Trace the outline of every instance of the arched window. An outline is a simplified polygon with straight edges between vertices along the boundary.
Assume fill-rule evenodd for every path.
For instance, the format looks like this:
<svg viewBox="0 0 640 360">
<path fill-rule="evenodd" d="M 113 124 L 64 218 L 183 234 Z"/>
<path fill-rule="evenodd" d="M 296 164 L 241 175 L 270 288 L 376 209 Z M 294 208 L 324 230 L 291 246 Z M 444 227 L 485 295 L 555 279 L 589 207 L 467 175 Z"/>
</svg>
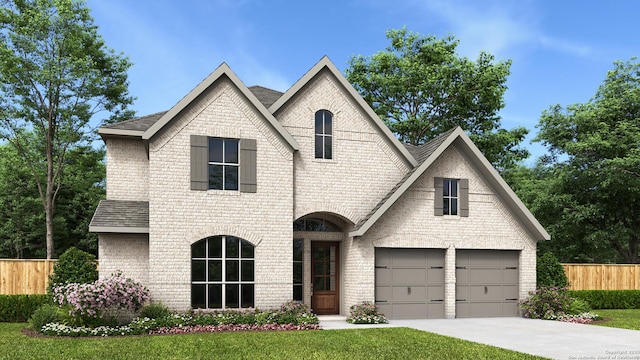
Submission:
<svg viewBox="0 0 640 360">
<path fill-rule="evenodd" d="M 332 159 L 332 114 L 327 110 L 320 110 L 315 113 L 315 158 L 322 159 Z"/>
<path fill-rule="evenodd" d="M 339 232 L 341 231 L 340 227 L 333 223 L 329 221 L 322 219 L 310 218 L 305 219 L 300 219 L 295 221 L 293 225 L 293 231 L 304 231 L 327 232 Z"/>
<path fill-rule="evenodd" d="M 246 240 L 231 236 L 213 236 L 198 241 L 191 246 L 191 302 L 192 308 L 209 308 L 213 309 L 232 308 L 249 308 L 254 307 L 254 246 Z"/>
</svg>

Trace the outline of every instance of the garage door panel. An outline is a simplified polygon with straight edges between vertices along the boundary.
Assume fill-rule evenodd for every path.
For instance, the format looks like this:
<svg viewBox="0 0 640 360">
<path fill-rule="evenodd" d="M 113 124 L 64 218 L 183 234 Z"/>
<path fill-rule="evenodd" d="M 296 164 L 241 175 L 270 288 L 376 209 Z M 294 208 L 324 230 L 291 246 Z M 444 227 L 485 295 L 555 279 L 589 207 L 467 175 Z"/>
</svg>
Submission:
<svg viewBox="0 0 640 360">
<path fill-rule="evenodd" d="M 503 283 L 508 283 L 517 284 L 519 280 L 519 278 L 518 280 L 519 275 L 517 267 L 516 269 L 505 269 L 503 272 Z"/>
<path fill-rule="evenodd" d="M 501 301 L 505 299 L 503 299 L 502 286 L 500 285 L 490 285 L 486 286 L 471 286 L 470 288 L 468 300 L 471 301 L 488 301 L 486 300 Z"/>
<path fill-rule="evenodd" d="M 517 285 L 504 285 L 502 290 L 505 298 L 505 300 L 512 299 L 518 299 L 519 295 L 519 290 Z"/>
<path fill-rule="evenodd" d="M 419 284 L 425 284 L 427 281 L 427 272 L 425 268 L 397 268 L 393 269 L 393 283 Z"/>
<path fill-rule="evenodd" d="M 375 292 L 376 304 L 381 312 L 391 319 L 399 319 L 440 318 L 444 317 L 444 250 L 438 249 L 407 249 L 375 248 L 376 267 Z"/>
<path fill-rule="evenodd" d="M 376 281 L 381 284 L 388 284 L 392 283 L 393 275 L 393 273 L 391 269 L 387 268 L 376 268 L 375 271 Z"/>
<path fill-rule="evenodd" d="M 469 313 L 469 317 L 487 317 L 496 316 L 496 314 L 502 314 L 502 302 L 475 302 L 470 304 Z"/>
<path fill-rule="evenodd" d="M 517 300 L 519 296 L 519 251 L 499 250 L 456 250 L 456 317 L 465 317 L 512 316 L 518 316 Z"/>
<path fill-rule="evenodd" d="M 469 281 L 470 284 L 481 284 L 501 282 L 502 270 L 498 269 L 475 269 L 470 272 L 470 276 Z"/>
<path fill-rule="evenodd" d="M 435 285 L 433 286 L 428 286 L 427 289 L 428 301 L 444 301 L 444 286 L 440 285 Z"/>
<path fill-rule="evenodd" d="M 444 278 L 444 268 L 427 268 L 427 282 L 430 283 L 441 283 Z"/>
<path fill-rule="evenodd" d="M 398 301 L 419 301 L 424 302 L 428 299 L 426 295 L 427 291 L 426 286 L 412 286 L 393 286 L 393 296 L 391 300 L 395 302 Z"/>
<path fill-rule="evenodd" d="M 445 262 L 444 261 L 444 250 L 436 249 L 432 249 L 434 250 L 427 251 L 427 261 L 429 266 L 435 267 L 439 266 L 440 267 L 444 267 Z"/>
<path fill-rule="evenodd" d="M 516 301 L 512 301 L 514 302 L 507 302 L 502 304 L 502 313 L 506 316 L 518 316 L 518 305 Z"/>
<path fill-rule="evenodd" d="M 468 284 L 470 280 L 470 272 L 466 269 L 456 269 L 456 282 L 459 283 L 466 283 Z"/>
<path fill-rule="evenodd" d="M 378 268 L 378 266 L 383 267 L 392 265 L 392 258 L 391 254 L 392 254 L 391 249 L 383 248 L 379 248 L 375 250 L 375 264 Z"/>
<path fill-rule="evenodd" d="M 465 300 L 465 301 L 469 299 L 469 287 L 467 286 L 456 286 L 456 299 L 459 300 Z"/>
<path fill-rule="evenodd" d="M 378 286 L 375 290 L 375 297 L 376 301 L 380 301 L 381 302 L 385 301 L 389 301 L 393 299 L 392 287 L 382 287 Z"/>
<path fill-rule="evenodd" d="M 425 252 L 421 249 L 394 249 L 393 255 L 392 267 L 401 266 L 405 267 L 407 266 L 426 267 L 427 263 L 427 258 Z"/>
</svg>

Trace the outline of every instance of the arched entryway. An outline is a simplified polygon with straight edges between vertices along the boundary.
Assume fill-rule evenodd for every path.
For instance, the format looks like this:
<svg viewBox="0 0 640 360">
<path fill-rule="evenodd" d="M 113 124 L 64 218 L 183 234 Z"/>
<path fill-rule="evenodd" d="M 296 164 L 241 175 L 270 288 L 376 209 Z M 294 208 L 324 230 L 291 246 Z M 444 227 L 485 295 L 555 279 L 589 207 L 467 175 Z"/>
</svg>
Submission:
<svg viewBox="0 0 640 360">
<path fill-rule="evenodd" d="M 319 315 L 340 313 L 342 280 L 341 273 L 342 262 L 340 254 L 342 242 L 346 235 L 346 231 L 352 226 L 350 222 L 337 215 L 329 213 L 313 213 L 302 217 L 294 222 L 293 259 L 293 300 L 301 301 L 309 305 L 314 313 Z"/>
</svg>

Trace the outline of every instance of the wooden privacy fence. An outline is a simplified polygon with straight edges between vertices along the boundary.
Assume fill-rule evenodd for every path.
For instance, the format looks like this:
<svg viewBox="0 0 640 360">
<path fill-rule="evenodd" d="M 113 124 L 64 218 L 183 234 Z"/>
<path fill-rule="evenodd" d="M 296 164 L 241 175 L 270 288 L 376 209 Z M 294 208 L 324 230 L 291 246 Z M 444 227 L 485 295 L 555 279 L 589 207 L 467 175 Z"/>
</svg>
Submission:
<svg viewBox="0 0 640 360">
<path fill-rule="evenodd" d="M 47 290 L 49 275 L 53 273 L 53 267 L 56 260 L 48 260 L 40 259 L 36 260 L 12 259 L 0 259 L 0 294 L 6 294 L 10 295 L 19 294 L 45 294 Z"/>
<path fill-rule="evenodd" d="M 629 290 L 640 289 L 640 264 L 562 264 L 566 275 L 570 283 L 569 289 L 574 290 Z"/>
</svg>

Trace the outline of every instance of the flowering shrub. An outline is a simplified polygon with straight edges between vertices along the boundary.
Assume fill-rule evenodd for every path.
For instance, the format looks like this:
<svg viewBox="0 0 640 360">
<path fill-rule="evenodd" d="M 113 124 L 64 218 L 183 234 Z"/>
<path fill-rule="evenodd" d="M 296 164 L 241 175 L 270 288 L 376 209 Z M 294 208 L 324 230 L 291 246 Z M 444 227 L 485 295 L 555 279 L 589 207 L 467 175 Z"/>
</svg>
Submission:
<svg viewBox="0 0 640 360">
<path fill-rule="evenodd" d="M 559 321 L 575 323 L 586 324 L 592 323 L 595 319 L 596 320 L 602 319 L 599 315 L 589 312 L 579 314 L 575 315 L 561 315 L 556 319 Z"/>
<path fill-rule="evenodd" d="M 224 332 L 253 331 L 282 331 L 305 330 L 311 330 L 320 329 L 319 324 L 306 324 L 302 325 L 290 324 L 265 324 L 261 325 L 255 324 L 223 324 L 219 325 L 198 325 L 167 328 L 163 327 L 150 331 L 149 334 L 180 334 L 191 333 L 214 332 Z"/>
<path fill-rule="evenodd" d="M 365 301 L 360 304 L 352 305 L 350 308 L 350 315 L 346 322 L 357 324 L 385 324 L 389 322 L 383 314 L 378 312 L 376 306 L 371 302 Z"/>
<path fill-rule="evenodd" d="M 549 320 L 555 320 L 560 316 L 565 315 L 573 301 L 573 299 L 568 296 L 566 289 L 559 287 L 540 287 L 534 292 L 529 292 L 530 297 L 520 302 L 520 306 L 524 317 Z"/>
<path fill-rule="evenodd" d="M 148 317 L 140 317 L 133 319 L 127 326 L 101 326 L 93 328 L 86 326 L 69 326 L 57 323 L 50 323 L 37 330 L 46 335 L 59 336 L 105 336 L 155 334 L 173 334 L 203 332 L 240 331 L 281 331 L 319 329 L 317 315 L 311 314 L 307 306 L 300 304 L 287 303 L 279 308 L 265 311 L 254 309 L 236 309 L 218 310 L 198 309 L 185 314 L 174 313 L 169 315 L 152 319 Z M 290 322 L 286 323 L 282 321 L 292 315 Z"/>
<path fill-rule="evenodd" d="M 130 321 L 135 315 L 150 298 L 149 290 L 141 284 L 129 278 L 125 278 L 121 272 L 117 272 L 107 279 L 99 280 L 89 284 L 83 284 L 73 283 L 53 288 L 53 299 L 58 305 L 70 307 L 70 315 L 74 317 L 77 323 L 83 325 L 99 325 L 124 323 Z"/>
</svg>

